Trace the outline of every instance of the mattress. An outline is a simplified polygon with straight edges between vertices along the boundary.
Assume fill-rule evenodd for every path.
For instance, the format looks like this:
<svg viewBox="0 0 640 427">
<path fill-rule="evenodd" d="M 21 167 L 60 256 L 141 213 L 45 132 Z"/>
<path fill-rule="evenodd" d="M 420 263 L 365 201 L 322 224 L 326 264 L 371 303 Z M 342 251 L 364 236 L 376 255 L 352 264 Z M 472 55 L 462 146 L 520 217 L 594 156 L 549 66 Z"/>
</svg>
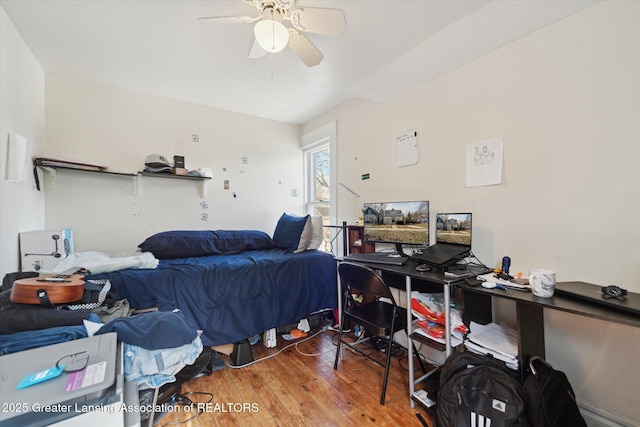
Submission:
<svg viewBox="0 0 640 427">
<path fill-rule="evenodd" d="M 157 307 L 162 311 L 180 310 L 191 325 L 202 331 L 202 343 L 207 346 L 220 345 L 240 341 L 272 328 L 294 323 L 312 313 L 337 307 L 337 284 L 336 261 L 331 253 L 315 250 L 311 250 L 296 254 L 280 249 L 270 249 L 243 252 L 238 254 L 160 260 L 158 267 L 152 270 L 132 269 L 86 276 L 86 280 L 99 279 L 110 279 L 113 292 L 128 300 L 133 308 Z"/>
</svg>

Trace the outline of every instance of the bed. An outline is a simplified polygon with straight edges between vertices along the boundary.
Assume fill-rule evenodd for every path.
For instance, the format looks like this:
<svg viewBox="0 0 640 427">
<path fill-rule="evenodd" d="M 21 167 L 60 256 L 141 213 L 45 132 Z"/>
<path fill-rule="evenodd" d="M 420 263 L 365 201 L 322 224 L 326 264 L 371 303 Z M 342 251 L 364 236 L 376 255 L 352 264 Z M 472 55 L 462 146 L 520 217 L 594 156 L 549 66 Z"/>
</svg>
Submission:
<svg viewBox="0 0 640 427">
<path fill-rule="evenodd" d="M 215 231 L 170 231 L 151 236 L 140 245 L 140 250 L 152 252 L 160 260 L 156 269 L 129 269 L 85 276 L 87 281 L 110 280 L 112 292 L 129 301 L 132 307 L 138 309 L 156 307 L 162 311 L 181 310 L 189 323 L 203 331 L 201 338 L 205 346 L 215 346 L 241 341 L 269 329 L 295 323 L 315 312 L 332 309 L 337 306 L 337 283 L 336 264 L 333 254 L 315 249 L 317 242 L 312 242 L 312 236 L 317 237 L 317 227 L 312 227 L 310 218 L 298 220 L 293 231 L 283 225 L 283 215 L 272 238 L 265 233 L 253 230 Z"/>
</svg>

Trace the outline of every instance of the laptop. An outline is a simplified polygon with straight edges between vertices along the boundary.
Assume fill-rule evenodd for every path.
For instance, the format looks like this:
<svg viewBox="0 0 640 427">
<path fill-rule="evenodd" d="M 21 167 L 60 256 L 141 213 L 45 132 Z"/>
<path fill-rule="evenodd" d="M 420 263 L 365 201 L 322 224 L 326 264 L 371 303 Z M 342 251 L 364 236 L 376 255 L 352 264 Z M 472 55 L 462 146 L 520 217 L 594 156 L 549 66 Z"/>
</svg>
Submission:
<svg viewBox="0 0 640 427">
<path fill-rule="evenodd" d="M 411 257 L 414 261 L 441 268 L 449 266 L 468 256 L 471 250 L 472 230 L 472 213 L 438 213 L 436 216 L 436 243 L 424 249 L 422 253 L 416 254 Z"/>
<path fill-rule="evenodd" d="M 117 356 L 117 333 L 109 333 L 0 356 L 0 395 L 4 404 L 19 409 L 15 411 L 0 411 L 0 426 L 46 425 L 82 414 L 82 408 L 99 407 L 110 403 L 114 392 L 113 387 L 118 388 L 116 379 L 117 363 L 122 363 Z M 56 366 L 58 361 L 73 372 L 63 372 L 59 377 L 18 389 L 18 384 L 26 377 Z"/>
<path fill-rule="evenodd" d="M 400 266 L 404 264 L 407 258 L 397 254 L 393 253 L 375 252 L 377 253 L 355 253 L 349 254 L 344 257 L 344 260 L 349 261 L 368 263 L 381 264 Z"/>
</svg>

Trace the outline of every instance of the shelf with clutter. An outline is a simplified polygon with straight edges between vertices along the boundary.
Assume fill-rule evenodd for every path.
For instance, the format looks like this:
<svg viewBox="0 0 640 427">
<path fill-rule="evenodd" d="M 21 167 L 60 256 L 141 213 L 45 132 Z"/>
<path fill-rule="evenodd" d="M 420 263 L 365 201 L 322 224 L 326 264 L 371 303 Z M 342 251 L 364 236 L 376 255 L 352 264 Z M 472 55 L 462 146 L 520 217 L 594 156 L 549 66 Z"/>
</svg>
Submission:
<svg viewBox="0 0 640 427">
<path fill-rule="evenodd" d="M 371 242 L 366 242 L 364 236 L 364 227 L 361 225 L 357 225 L 347 225 L 348 253 L 371 253 L 375 252 L 375 244 Z"/>
<path fill-rule="evenodd" d="M 185 161 L 184 156 L 174 156 L 174 161 L 172 165 L 165 156 L 158 154 L 150 154 L 145 159 L 145 166 L 144 170 L 138 172 L 138 176 L 158 178 L 165 178 L 202 181 L 202 198 L 206 197 L 206 182 L 211 179 L 211 171 L 205 168 L 201 168 L 196 170 L 190 171 L 185 167 Z M 141 196 L 141 190 L 140 179 L 137 182 L 136 194 Z"/>
<path fill-rule="evenodd" d="M 189 171 L 184 168 L 184 157 L 176 156 L 178 163 L 178 167 L 175 167 L 168 162 L 164 156 L 158 155 L 149 155 L 145 160 L 145 170 L 136 172 L 118 172 L 109 170 L 107 166 L 95 163 L 83 162 L 54 158 L 37 157 L 33 159 L 34 171 L 34 176 L 37 190 L 41 189 L 39 177 L 35 169 L 39 169 L 46 173 L 46 181 L 45 191 L 55 191 L 56 187 L 56 179 L 58 171 L 84 172 L 102 174 L 117 177 L 126 177 L 133 178 L 132 182 L 134 195 L 142 195 L 140 176 L 159 178 L 166 178 L 198 181 L 202 181 L 202 198 L 206 197 L 206 182 L 211 179 L 211 176 L 205 176 L 204 174 L 210 175 L 210 170 L 202 168 L 195 171 Z"/>
</svg>

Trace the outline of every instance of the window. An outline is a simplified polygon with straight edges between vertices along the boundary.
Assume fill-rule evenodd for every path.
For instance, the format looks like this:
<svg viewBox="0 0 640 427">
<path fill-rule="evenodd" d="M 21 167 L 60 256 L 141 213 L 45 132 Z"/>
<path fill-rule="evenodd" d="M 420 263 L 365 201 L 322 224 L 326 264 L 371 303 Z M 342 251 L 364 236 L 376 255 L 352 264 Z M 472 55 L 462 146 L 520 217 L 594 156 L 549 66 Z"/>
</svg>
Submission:
<svg viewBox="0 0 640 427">
<path fill-rule="evenodd" d="M 337 220 L 335 203 L 336 185 L 336 122 L 332 122 L 301 137 L 301 142 L 304 152 L 305 210 L 309 214 L 322 216 L 324 225 L 335 225 Z"/>
<path fill-rule="evenodd" d="M 331 200 L 331 177 L 330 148 L 329 144 L 325 143 L 314 149 L 306 150 L 307 164 L 306 170 L 308 184 L 306 206 L 307 213 L 313 215 L 319 215 L 323 217 L 323 223 L 327 224 L 331 223 L 331 216 L 330 212 Z"/>
</svg>

